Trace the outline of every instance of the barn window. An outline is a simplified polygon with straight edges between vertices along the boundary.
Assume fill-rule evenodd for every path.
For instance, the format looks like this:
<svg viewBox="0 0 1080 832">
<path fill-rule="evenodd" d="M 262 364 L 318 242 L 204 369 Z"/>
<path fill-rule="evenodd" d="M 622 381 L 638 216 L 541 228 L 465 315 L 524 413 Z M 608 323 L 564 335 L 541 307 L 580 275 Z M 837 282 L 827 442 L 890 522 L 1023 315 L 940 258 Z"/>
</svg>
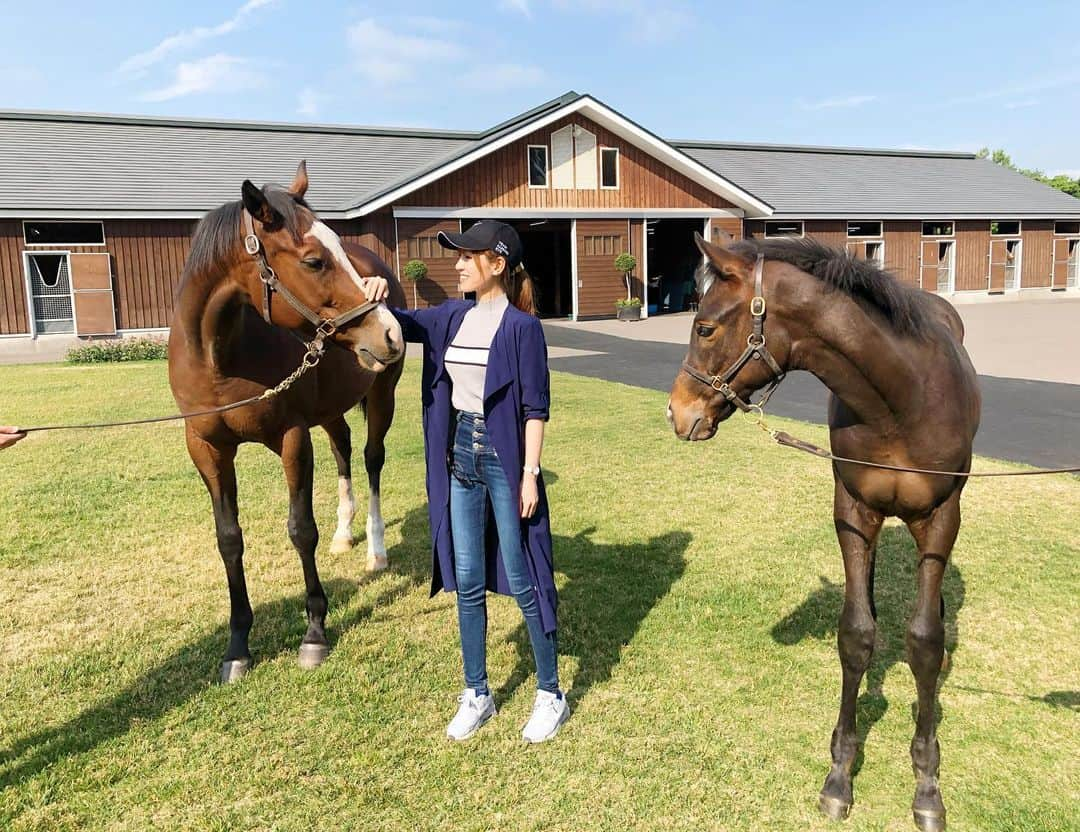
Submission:
<svg viewBox="0 0 1080 832">
<path fill-rule="evenodd" d="M 849 221 L 847 225 L 847 236 L 851 238 L 880 238 L 882 235 L 882 221 Z"/>
<path fill-rule="evenodd" d="M 103 223 L 99 221 L 87 222 L 27 221 L 23 224 L 25 244 L 30 245 L 105 245 Z"/>
<path fill-rule="evenodd" d="M 991 234 L 1002 236 L 1015 236 L 1020 234 L 1021 224 L 1019 220 L 1011 220 L 1009 221 L 992 221 L 990 225 Z"/>
<path fill-rule="evenodd" d="M 884 267 L 884 243 L 879 241 L 865 243 L 865 259 L 874 262 L 880 267 Z"/>
<path fill-rule="evenodd" d="M 544 188 L 548 187 L 548 147 L 544 145 L 528 145 L 527 152 L 529 179 L 529 187 Z"/>
<path fill-rule="evenodd" d="M 619 186 L 619 152 L 617 148 L 602 147 L 600 152 L 601 162 L 601 188 L 606 189 L 617 189 Z"/>
<path fill-rule="evenodd" d="M 804 226 L 802 221 L 766 221 L 764 224 L 764 235 L 766 238 L 777 237 L 800 237 L 804 236 Z"/>
<path fill-rule="evenodd" d="M 942 236 L 949 237 L 953 236 L 954 230 L 952 222 L 930 221 L 922 222 L 922 236 L 931 237 L 937 237 Z"/>
<path fill-rule="evenodd" d="M 1054 235 L 1068 235 L 1073 236 L 1080 235 L 1080 221 L 1056 221 L 1054 227 Z"/>
</svg>

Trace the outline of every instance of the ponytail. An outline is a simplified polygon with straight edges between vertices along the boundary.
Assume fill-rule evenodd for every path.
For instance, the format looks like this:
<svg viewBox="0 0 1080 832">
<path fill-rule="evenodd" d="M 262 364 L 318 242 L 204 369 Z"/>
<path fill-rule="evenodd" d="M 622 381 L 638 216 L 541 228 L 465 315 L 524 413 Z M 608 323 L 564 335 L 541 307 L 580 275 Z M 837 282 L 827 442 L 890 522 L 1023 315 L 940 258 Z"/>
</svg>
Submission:
<svg viewBox="0 0 1080 832">
<path fill-rule="evenodd" d="M 532 279 L 522 262 L 512 270 L 506 269 L 499 275 L 500 284 L 510 303 L 527 314 L 536 315 L 535 293 Z M 488 251 L 484 254 L 491 259 L 501 256 L 493 251 Z"/>
</svg>

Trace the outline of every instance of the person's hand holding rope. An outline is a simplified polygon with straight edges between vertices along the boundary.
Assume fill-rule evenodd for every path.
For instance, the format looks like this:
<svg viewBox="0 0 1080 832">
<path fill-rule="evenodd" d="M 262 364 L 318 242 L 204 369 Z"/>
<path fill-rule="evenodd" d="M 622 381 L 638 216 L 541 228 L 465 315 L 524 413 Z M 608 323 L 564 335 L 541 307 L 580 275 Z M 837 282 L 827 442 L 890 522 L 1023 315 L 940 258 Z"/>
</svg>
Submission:
<svg viewBox="0 0 1080 832">
<path fill-rule="evenodd" d="M 16 426 L 0 426 L 0 449 L 4 449 L 13 445 L 25 437 L 27 433 L 20 431 Z"/>
</svg>

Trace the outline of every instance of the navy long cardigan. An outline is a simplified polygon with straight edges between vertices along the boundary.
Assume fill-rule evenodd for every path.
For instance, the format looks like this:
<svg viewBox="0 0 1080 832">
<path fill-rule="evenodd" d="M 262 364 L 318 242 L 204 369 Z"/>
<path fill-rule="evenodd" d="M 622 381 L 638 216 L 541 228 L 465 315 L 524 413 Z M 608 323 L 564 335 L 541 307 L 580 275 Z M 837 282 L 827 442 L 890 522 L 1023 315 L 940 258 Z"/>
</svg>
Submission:
<svg viewBox="0 0 1080 832">
<path fill-rule="evenodd" d="M 444 363 L 446 350 L 459 329 L 466 312 L 475 305 L 473 301 L 449 300 L 436 307 L 413 311 L 392 309 L 402 327 L 405 340 L 423 344 L 422 397 L 428 503 L 433 552 L 432 596 L 440 590 L 456 591 L 449 506 L 450 483 L 449 458 L 454 436 L 456 412 L 451 403 L 452 383 Z M 525 420 L 548 419 L 550 397 L 546 342 L 539 319 L 509 305 L 493 338 L 488 360 L 483 404 L 486 427 L 518 505 L 525 449 Z M 554 581 L 551 537 L 546 493 L 542 473 L 538 480 L 539 504 L 533 517 L 521 521 L 522 546 L 538 601 L 545 633 L 556 630 L 557 595 Z M 487 589 L 502 594 L 511 595 L 500 553 L 494 520 L 489 511 L 486 541 Z"/>
</svg>

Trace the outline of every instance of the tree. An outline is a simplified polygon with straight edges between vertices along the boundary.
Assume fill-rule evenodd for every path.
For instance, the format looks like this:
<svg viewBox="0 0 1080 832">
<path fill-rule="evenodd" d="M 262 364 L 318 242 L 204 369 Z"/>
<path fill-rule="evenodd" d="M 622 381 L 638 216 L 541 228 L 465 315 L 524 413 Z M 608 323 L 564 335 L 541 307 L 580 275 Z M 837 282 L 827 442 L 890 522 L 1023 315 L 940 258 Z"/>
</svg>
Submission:
<svg viewBox="0 0 1080 832">
<path fill-rule="evenodd" d="M 1020 168 L 1015 165 L 1008 154 L 1003 149 L 996 149 L 992 151 L 987 147 L 983 147 L 977 152 L 976 157 L 982 159 L 989 159 L 996 164 L 1019 173 L 1077 198 L 1080 198 L 1080 178 L 1073 179 L 1066 175 L 1062 174 L 1049 178 L 1042 170 Z"/>
</svg>

